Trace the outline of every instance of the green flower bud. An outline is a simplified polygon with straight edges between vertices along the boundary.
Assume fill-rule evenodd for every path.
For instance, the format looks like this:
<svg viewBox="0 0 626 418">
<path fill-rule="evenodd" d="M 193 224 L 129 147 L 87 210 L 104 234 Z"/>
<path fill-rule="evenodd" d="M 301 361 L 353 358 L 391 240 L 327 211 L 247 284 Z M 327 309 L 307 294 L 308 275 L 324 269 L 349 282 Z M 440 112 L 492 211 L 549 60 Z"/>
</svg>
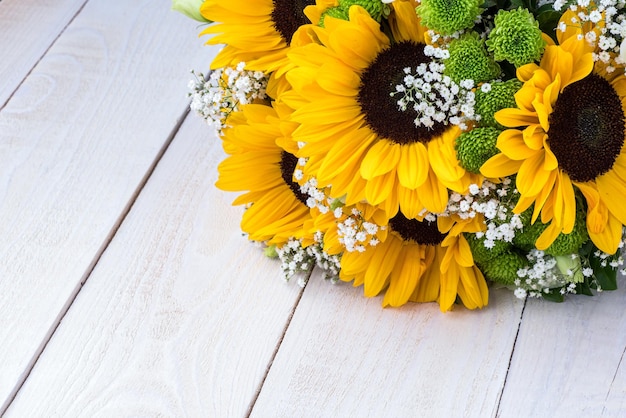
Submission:
<svg viewBox="0 0 626 418">
<path fill-rule="evenodd" d="M 494 115 L 497 111 L 506 108 L 513 108 L 517 107 L 515 102 L 514 95 L 522 86 L 522 82 L 517 79 L 512 79 L 504 82 L 498 81 L 489 83 L 489 91 L 483 91 L 483 89 L 477 89 L 475 95 L 475 113 L 481 116 L 480 123 L 481 126 L 489 126 L 501 129 L 507 129 L 495 120 Z"/>
<path fill-rule="evenodd" d="M 580 258 L 579 256 L 572 257 L 570 253 L 569 255 L 563 255 L 555 256 L 556 264 L 559 270 L 570 282 L 577 283 L 581 283 L 584 281 L 584 277 L 582 273 L 582 268 Z"/>
<path fill-rule="evenodd" d="M 278 258 L 278 254 L 276 245 L 271 245 L 264 248 L 263 252 L 266 257 L 271 258 L 273 259 Z"/>
<path fill-rule="evenodd" d="M 457 157 L 461 166 L 468 171 L 476 174 L 480 173 L 480 167 L 490 158 L 500 152 L 496 147 L 496 142 L 501 130 L 491 127 L 479 127 L 467 132 L 462 133 L 456 140 L 455 148 L 457 153 Z"/>
<path fill-rule="evenodd" d="M 495 27 L 490 33 L 486 42 L 489 49 L 494 54 L 494 58 L 498 61 L 507 60 L 517 67 L 539 60 L 543 53 L 546 43 L 542 37 L 542 33 L 537 22 L 529 11 L 520 7 L 516 10 L 506 11 L 500 10 L 494 18 Z"/>
<path fill-rule="evenodd" d="M 506 285 L 513 285 L 518 278 L 517 271 L 520 269 L 527 267 L 528 264 L 526 259 L 521 255 L 511 251 L 503 253 L 481 266 L 481 270 L 486 277 L 491 280 Z"/>
<path fill-rule="evenodd" d="M 444 75 L 448 75 L 452 80 L 458 83 L 463 80 L 468 79 L 474 80 L 475 84 L 497 78 L 500 74 L 501 68 L 488 53 L 484 42 L 477 33 L 473 32 L 451 42 L 449 46 L 449 58 L 444 61 L 445 66 Z"/>
<path fill-rule="evenodd" d="M 211 21 L 203 17 L 200 12 L 200 7 L 205 0 L 172 0 L 172 9 L 181 13 L 188 17 L 203 23 L 210 23 Z"/>
<path fill-rule="evenodd" d="M 482 9 L 479 6 L 484 2 L 481 0 L 422 0 L 420 5 L 416 7 L 416 12 L 421 19 L 423 25 L 443 35 L 450 35 L 455 32 L 473 27 L 476 17 L 482 13 Z"/>
</svg>

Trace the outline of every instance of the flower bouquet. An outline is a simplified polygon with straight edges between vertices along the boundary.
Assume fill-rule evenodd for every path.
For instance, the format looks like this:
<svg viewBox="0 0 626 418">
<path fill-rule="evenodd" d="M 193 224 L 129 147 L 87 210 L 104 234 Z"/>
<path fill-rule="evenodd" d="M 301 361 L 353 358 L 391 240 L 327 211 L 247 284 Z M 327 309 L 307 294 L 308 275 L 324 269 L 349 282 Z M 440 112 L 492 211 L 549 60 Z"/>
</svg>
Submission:
<svg viewBox="0 0 626 418">
<path fill-rule="evenodd" d="M 626 78 L 625 74 L 626 4 L 624 0 L 575 1 L 523 0 L 194 0 L 174 2 L 174 7 L 206 24 L 200 34 L 212 45 L 224 45 L 205 74 L 197 73 L 190 84 L 191 108 L 204 118 L 221 139 L 227 157 L 219 166 L 218 189 L 243 192 L 232 204 L 245 206 L 240 227 L 250 240 L 264 243 L 266 254 L 280 258 L 284 278 L 319 265 L 329 278 L 362 285 L 365 296 L 382 295 L 383 306 L 399 306 L 409 302 L 437 302 L 443 312 L 460 303 L 470 309 L 486 307 L 490 283 L 511 288 L 517 297 L 541 297 L 560 302 L 566 294 L 586 294 L 615 289 L 626 225 Z"/>
</svg>

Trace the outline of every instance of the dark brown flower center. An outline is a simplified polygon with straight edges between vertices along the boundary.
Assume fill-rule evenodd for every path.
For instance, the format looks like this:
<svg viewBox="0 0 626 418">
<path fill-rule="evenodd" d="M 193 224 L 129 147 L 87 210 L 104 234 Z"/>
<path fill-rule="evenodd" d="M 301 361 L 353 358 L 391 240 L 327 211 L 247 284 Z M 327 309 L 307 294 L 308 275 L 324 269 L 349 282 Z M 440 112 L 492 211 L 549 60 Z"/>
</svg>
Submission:
<svg viewBox="0 0 626 418">
<path fill-rule="evenodd" d="M 439 231 L 436 221 L 431 222 L 426 220 L 420 221 L 416 219 L 407 219 L 400 211 L 396 216 L 389 220 L 389 225 L 392 230 L 396 232 L 406 241 L 410 241 L 418 244 L 427 245 L 437 245 L 441 243 L 446 236 Z"/>
<path fill-rule="evenodd" d="M 308 195 L 307 195 L 302 192 L 298 183 L 293 181 L 293 175 L 298 162 L 298 158 L 290 153 L 282 150 L 281 157 L 280 166 L 281 174 L 282 178 L 285 183 L 290 189 L 296 198 L 305 205 L 307 204 Z"/>
<path fill-rule="evenodd" d="M 600 75 L 592 74 L 587 77 L 566 87 L 557 99 L 549 119 L 548 144 L 558 160 L 559 166 L 572 180 L 582 182 L 590 181 L 607 172 L 612 168 L 623 146 L 625 137 L 625 120 L 620 97 L 610 83 Z"/>
<path fill-rule="evenodd" d="M 397 98 L 391 97 L 390 92 L 396 92 L 396 85 L 402 85 L 405 74 L 403 69 L 409 67 L 413 69 L 420 64 L 429 62 L 432 60 L 424 54 L 424 44 L 408 41 L 404 41 L 392 45 L 380 53 L 371 64 L 362 74 L 357 99 L 368 125 L 378 136 L 402 145 L 418 142 L 427 143 L 432 139 L 441 135 L 446 129 L 445 125 L 436 122 L 432 127 L 416 126 L 415 121 L 416 113 L 409 111 L 400 111 L 397 102 Z"/>
<path fill-rule="evenodd" d="M 303 12 L 306 6 L 315 4 L 315 0 L 273 0 L 273 8 L 271 16 L 272 21 L 276 30 L 287 44 L 289 46 L 293 35 L 300 26 L 310 23 L 309 21 Z"/>
</svg>

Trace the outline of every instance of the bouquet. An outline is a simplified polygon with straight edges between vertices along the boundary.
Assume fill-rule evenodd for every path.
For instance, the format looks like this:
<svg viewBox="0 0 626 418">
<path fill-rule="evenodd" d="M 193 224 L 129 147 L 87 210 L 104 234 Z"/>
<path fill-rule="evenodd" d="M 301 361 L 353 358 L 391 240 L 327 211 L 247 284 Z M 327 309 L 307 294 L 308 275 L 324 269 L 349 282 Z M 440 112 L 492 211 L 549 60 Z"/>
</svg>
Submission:
<svg viewBox="0 0 626 418">
<path fill-rule="evenodd" d="M 227 157 L 219 166 L 218 189 L 243 192 L 232 204 L 245 206 L 241 227 L 248 239 L 264 244 L 266 254 L 279 258 L 284 278 L 319 265 L 330 279 L 361 285 L 366 297 L 382 295 L 383 306 L 399 306 L 409 302 L 437 302 L 444 313 L 460 303 L 470 310 L 487 306 L 490 285 L 508 286 L 518 298 L 539 297 L 561 302 L 566 294 L 588 294 L 615 289 L 626 225 L 626 75 L 626 2 L 622 0 L 204 0 L 174 1 L 174 7 L 205 23 L 200 34 L 212 45 L 223 45 L 206 74 L 197 72 L 190 85 L 191 107 L 217 132 Z"/>
</svg>

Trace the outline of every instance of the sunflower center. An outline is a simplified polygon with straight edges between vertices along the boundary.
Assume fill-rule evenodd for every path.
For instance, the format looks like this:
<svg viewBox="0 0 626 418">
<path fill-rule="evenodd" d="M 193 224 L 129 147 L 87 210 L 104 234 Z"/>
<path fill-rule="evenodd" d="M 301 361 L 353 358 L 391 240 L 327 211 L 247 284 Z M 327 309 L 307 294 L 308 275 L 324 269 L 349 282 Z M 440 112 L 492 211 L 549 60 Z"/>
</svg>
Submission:
<svg viewBox="0 0 626 418">
<path fill-rule="evenodd" d="M 293 35 L 300 26 L 310 23 L 308 19 L 303 12 L 306 6 L 315 4 L 315 0 L 273 0 L 273 9 L 271 15 L 271 19 L 276 30 L 287 44 L 289 46 Z"/>
<path fill-rule="evenodd" d="M 548 141 L 550 148 L 557 158 L 560 168 L 569 175 L 572 180 L 582 182 L 590 181 L 607 172 L 612 168 L 622 148 L 625 138 L 625 120 L 620 97 L 610 83 L 599 75 L 593 74 L 566 87 L 557 99 L 549 119 Z"/>
<path fill-rule="evenodd" d="M 285 151 L 282 151 L 281 156 L 280 166 L 281 174 L 282 178 L 285 183 L 290 189 L 296 198 L 305 205 L 307 204 L 308 195 L 302 193 L 301 189 L 299 184 L 293 181 L 293 176 L 298 160 L 294 155 Z"/>
<path fill-rule="evenodd" d="M 416 126 L 415 121 L 415 115 L 410 112 L 399 111 L 397 100 L 390 96 L 390 92 L 396 92 L 396 85 L 403 85 L 403 80 L 406 75 L 404 69 L 408 67 L 412 68 L 424 63 L 428 63 L 432 60 L 424 54 L 424 44 L 406 41 L 392 45 L 380 53 L 362 74 L 357 99 L 367 124 L 378 136 L 402 145 L 418 142 L 427 143 L 432 139 L 441 135 L 447 129 L 444 124 L 435 122 L 432 127 Z"/>
<path fill-rule="evenodd" d="M 407 219 L 400 211 L 396 216 L 389 220 L 389 225 L 393 231 L 397 232 L 402 237 L 404 241 L 411 241 L 418 244 L 427 245 L 437 245 L 441 243 L 445 237 L 438 229 L 436 221 L 431 222 L 426 220 L 420 221 L 416 219 Z"/>
</svg>

